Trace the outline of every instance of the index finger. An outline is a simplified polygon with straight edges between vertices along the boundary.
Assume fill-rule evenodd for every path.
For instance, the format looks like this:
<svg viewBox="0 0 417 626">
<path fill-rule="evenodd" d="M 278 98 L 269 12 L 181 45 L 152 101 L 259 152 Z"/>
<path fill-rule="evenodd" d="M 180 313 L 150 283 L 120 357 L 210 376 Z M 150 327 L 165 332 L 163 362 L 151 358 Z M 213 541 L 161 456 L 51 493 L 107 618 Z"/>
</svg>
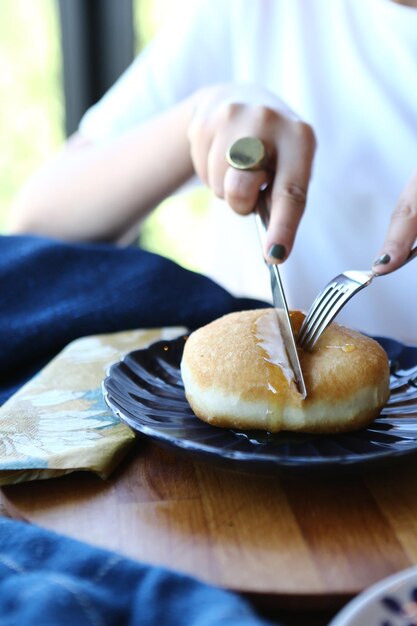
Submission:
<svg viewBox="0 0 417 626">
<path fill-rule="evenodd" d="M 269 225 L 265 240 L 264 256 L 270 263 L 280 263 L 288 257 L 292 249 L 297 229 L 304 212 L 316 145 L 315 137 L 312 129 L 309 125 L 299 121 L 295 121 L 290 124 L 278 138 L 277 155 L 277 168 L 271 191 L 271 204 Z"/>
<path fill-rule="evenodd" d="M 372 267 L 379 274 L 386 274 L 397 269 L 404 263 L 417 237 L 417 170 L 410 180 L 399 199 L 392 215 L 385 239 L 384 243 L 375 260 Z"/>
</svg>

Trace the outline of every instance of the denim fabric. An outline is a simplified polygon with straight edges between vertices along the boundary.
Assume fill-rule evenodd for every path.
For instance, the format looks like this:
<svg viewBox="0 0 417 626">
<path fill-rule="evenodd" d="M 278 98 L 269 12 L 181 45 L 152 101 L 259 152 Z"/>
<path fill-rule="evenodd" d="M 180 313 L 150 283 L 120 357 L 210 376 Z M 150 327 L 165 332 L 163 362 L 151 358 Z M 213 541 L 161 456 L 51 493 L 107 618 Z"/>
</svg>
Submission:
<svg viewBox="0 0 417 626">
<path fill-rule="evenodd" d="M 256 615 L 247 602 L 239 596 L 205 584 L 195 579 L 158 567 L 144 565 L 111 552 L 96 548 L 25 523 L 0 518 L 0 625 L 5 626 L 219 626 L 265 626 L 270 623 Z"/>
<path fill-rule="evenodd" d="M 181 325 L 193 329 L 229 312 L 263 306 L 259 301 L 235 298 L 208 278 L 187 270 L 164 258 L 137 248 L 120 248 L 110 245 L 71 244 L 33 236 L 2 236 L 0 240 L 0 278 L 2 309 L 0 324 L 2 347 L 0 354 L 0 403 L 4 401 L 68 343 L 78 337 L 130 329 Z M 251 626 L 265 624 L 239 596 L 209 586 L 189 577 L 160 568 L 141 564 L 69 539 L 27 524 L 0 518 L 0 625 L 5 626 L 101 626 L 106 625 L 183 626 Z"/>
<path fill-rule="evenodd" d="M 135 247 L 123 248 L 105 244 L 71 244 L 34 236 L 1 236 L 0 241 L 0 279 L 2 310 L 0 318 L 0 335 L 2 339 L 0 358 L 0 405 L 68 343 L 81 336 L 139 328 L 150 328 L 181 325 L 193 329 L 229 312 L 266 306 L 259 301 L 235 298 L 208 278 L 185 269 L 162 257 Z"/>
</svg>

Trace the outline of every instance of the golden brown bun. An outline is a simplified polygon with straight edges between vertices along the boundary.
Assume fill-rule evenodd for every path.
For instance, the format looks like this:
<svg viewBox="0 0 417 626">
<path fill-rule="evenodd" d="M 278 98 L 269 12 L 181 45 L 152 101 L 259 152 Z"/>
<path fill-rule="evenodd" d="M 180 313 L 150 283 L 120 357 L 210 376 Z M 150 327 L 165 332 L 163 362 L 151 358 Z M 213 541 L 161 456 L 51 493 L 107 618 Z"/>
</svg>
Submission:
<svg viewBox="0 0 417 626">
<path fill-rule="evenodd" d="M 335 433 L 357 429 L 367 425 L 376 417 L 389 398 L 389 367 L 387 355 L 378 342 L 333 322 L 324 332 L 311 353 L 298 350 L 307 389 L 307 398 L 303 400 L 296 387 L 284 348 L 279 347 L 282 340 L 276 315 L 272 308 L 229 314 L 193 332 L 187 340 L 181 364 L 181 370 L 187 398 L 195 414 L 201 419 L 215 426 L 246 429 L 261 429 L 273 432 L 284 430 L 324 433 Z M 291 312 L 295 333 L 299 331 L 304 315 L 299 312 Z"/>
</svg>

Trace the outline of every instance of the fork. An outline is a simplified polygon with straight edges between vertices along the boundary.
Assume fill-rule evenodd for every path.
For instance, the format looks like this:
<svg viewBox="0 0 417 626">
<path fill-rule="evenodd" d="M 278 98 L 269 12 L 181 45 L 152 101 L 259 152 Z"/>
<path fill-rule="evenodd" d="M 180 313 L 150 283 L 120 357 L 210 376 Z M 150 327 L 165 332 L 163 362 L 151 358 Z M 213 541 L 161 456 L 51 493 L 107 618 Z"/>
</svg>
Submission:
<svg viewBox="0 0 417 626">
<path fill-rule="evenodd" d="M 380 275 L 372 271 L 365 271 L 354 270 L 347 271 L 337 276 L 328 283 L 315 299 L 306 316 L 300 329 L 297 339 L 298 346 L 307 351 L 311 351 L 321 335 L 338 313 L 353 296 L 371 283 L 374 278 Z M 414 247 L 402 266 L 414 259 L 417 255 L 417 247 Z"/>
</svg>

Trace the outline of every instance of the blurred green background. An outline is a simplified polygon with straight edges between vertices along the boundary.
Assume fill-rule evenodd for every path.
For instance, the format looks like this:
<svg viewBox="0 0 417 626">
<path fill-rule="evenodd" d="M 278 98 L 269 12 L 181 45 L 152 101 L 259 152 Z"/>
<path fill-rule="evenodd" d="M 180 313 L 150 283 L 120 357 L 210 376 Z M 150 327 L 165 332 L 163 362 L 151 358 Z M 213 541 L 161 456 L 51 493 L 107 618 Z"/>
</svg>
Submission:
<svg viewBox="0 0 417 626">
<path fill-rule="evenodd" d="M 55 0 L 0 0 L 0 135 L 1 139 L 0 162 L 0 232 L 5 232 L 11 202 L 19 187 L 48 157 L 54 154 L 64 140 L 64 107 L 58 13 Z M 181 237 L 181 244 L 171 225 L 172 221 L 166 216 L 176 215 L 175 226 L 181 225 L 182 232 L 204 227 L 204 219 L 210 195 L 206 189 L 196 187 L 163 202 L 147 221 L 143 233 L 142 244 L 149 249 L 159 251 L 192 269 L 200 269 L 202 251 L 192 247 L 192 237 Z M 138 51 L 150 41 L 174 10 L 186 10 L 186 5 L 194 0 L 181 0 L 180 4 L 171 0 L 135 0 L 134 11 L 136 47 Z"/>
<path fill-rule="evenodd" d="M 64 138 L 63 124 L 64 120 L 63 101 L 61 90 L 61 58 L 57 19 L 54 0 L 3 0 L 0 5 L 0 133 L 1 140 L 0 161 L 0 225 L 3 231 L 12 198 L 23 181 L 51 154 L 55 151 Z"/>
</svg>

